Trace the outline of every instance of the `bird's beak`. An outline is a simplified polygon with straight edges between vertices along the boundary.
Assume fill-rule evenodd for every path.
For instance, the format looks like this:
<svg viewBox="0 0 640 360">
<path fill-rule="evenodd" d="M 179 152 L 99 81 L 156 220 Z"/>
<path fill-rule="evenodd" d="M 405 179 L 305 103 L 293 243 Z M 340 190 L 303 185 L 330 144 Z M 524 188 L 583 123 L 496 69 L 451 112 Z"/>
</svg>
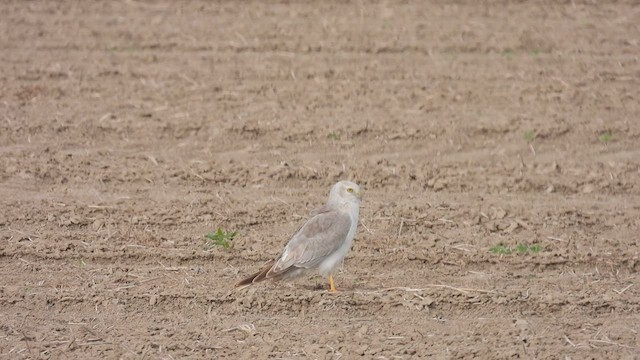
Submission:
<svg viewBox="0 0 640 360">
<path fill-rule="evenodd" d="M 361 190 L 359 191 L 355 194 L 358 199 L 360 200 L 362 199 L 362 195 L 363 191 Z"/>
</svg>

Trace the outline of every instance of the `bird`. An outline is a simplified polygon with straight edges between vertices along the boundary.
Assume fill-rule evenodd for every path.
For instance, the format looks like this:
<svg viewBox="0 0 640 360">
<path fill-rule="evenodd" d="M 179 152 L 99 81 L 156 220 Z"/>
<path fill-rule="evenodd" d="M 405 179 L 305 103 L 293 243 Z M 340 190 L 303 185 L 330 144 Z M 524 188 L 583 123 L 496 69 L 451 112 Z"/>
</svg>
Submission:
<svg viewBox="0 0 640 360">
<path fill-rule="evenodd" d="M 359 210 L 362 194 L 360 187 L 354 182 L 344 180 L 338 182 L 331 188 L 327 202 L 324 206 L 311 212 L 308 219 L 303 223 L 290 239 L 284 249 L 276 259 L 268 262 L 261 270 L 237 283 L 235 287 L 240 289 L 265 280 L 290 280 L 307 274 L 318 273 L 329 280 L 329 292 L 337 292 L 333 276 L 336 269 L 343 261 L 350 249 L 355 236 L 359 218 Z"/>
</svg>

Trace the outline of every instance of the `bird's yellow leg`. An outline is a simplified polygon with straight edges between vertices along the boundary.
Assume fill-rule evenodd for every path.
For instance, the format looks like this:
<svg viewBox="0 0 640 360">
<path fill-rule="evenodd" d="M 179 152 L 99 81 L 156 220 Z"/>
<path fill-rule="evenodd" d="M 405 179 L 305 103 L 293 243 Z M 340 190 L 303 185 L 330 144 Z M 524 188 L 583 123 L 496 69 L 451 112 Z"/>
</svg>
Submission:
<svg viewBox="0 0 640 360">
<path fill-rule="evenodd" d="M 337 292 L 332 274 L 329 277 L 329 283 L 330 287 L 329 292 Z"/>
</svg>

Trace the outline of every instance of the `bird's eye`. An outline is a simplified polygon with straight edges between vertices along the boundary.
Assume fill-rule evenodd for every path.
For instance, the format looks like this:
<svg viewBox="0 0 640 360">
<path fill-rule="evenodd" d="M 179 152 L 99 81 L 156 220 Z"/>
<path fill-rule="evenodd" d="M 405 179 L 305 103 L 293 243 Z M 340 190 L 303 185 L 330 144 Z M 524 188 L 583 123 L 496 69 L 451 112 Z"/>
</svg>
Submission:
<svg viewBox="0 0 640 360">
<path fill-rule="evenodd" d="M 352 188 L 347 188 L 347 192 L 352 193 L 353 193 L 354 189 Z"/>
</svg>

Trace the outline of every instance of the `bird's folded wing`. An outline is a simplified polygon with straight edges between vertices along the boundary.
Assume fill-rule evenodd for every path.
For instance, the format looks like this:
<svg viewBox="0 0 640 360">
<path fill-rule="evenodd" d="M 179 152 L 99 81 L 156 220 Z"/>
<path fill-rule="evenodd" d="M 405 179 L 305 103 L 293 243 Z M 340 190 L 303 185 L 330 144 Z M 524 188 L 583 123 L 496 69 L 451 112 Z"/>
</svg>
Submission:
<svg viewBox="0 0 640 360">
<path fill-rule="evenodd" d="M 269 272 L 268 277 L 277 275 L 293 266 L 300 268 L 311 268 L 317 265 L 329 255 L 338 249 L 344 242 L 351 226 L 351 219 L 348 213 L 338 210 L 334 210 L 324 209 L 324 211 L 318 213 L 305 222 L 299 230 L 292 238 Z"/>
</svg>

